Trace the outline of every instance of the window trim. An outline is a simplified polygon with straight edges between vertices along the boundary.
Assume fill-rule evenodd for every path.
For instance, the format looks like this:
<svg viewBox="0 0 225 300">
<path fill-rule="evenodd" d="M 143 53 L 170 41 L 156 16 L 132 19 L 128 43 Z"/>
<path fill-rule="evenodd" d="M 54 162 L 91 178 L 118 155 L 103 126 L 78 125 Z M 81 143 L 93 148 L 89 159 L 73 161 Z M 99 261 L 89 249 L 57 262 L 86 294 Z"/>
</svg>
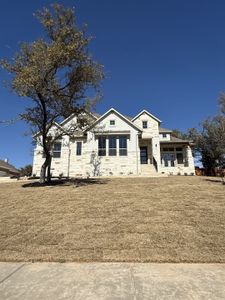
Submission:
<svg viewBox="0 0 225 300">
<path fill-rule="evenodd" d="M 98 156 L 106 156 L 106 136 L 99 136 L 98 139 Z M 101 139 L 104 140 L 104 144 L 103 146 L 105 147 L 100 147 L 100 141 Z"/>
<path fill-rule="evenodd" d="M 127 151 L 128 145 L 127 141 L 128 139 L 126 135 L 122 135 L 120 136 L 119 137 L 119 156 L 127 156 L 128 154 L 128 149 Z M 122 146 L 121 144 L 121 140 L 124 139 L 125 141 L 125 148 L 122 143 Z"/>
<path fill-rule="evenodd" d="M 108 136 L 108 156 L 117 156 L 117 136 L 111 135 L 113 136 Z M 110 139 L 111 139 L 113 140 L 114 138 L 115 144 L 114 146 L 116 147 L 110 147 Z"/>
<path fill-rule="evenodd" d="M 115 126 L 115 121 L 116 120 L 112 119 L 110 121 L 110 126 Z M 112 125 L 112 123 L 113 123 L 113 124 Z"/>
<path fill-rule="evenodd" d="M 60 158 L 61 158 L 62 143 L 61 141 L 56 141 L 53 145 L 52 153 L 52 157 L 57 159 Z M 55 146 L 56 144 L 60 145 L 60 150 L 57 149 L 56 151 Z"/>
<path fill-rule="evenodd" d="M 76 144 L 76 156 L 81 156 L 82 154 L 82 141 L 77 141 Z M 79 148 L 78 146 L 79 144 Z"/>
<path fill-rule="evenodd" d="M 142 123 L 142 127 L 143 129 L 147 129 L 148 127 L 148 121 L 147 120 L 143 120 Z M 145 124 L 145 125 L 144 126 L 144 124 Z"/>
</svg>

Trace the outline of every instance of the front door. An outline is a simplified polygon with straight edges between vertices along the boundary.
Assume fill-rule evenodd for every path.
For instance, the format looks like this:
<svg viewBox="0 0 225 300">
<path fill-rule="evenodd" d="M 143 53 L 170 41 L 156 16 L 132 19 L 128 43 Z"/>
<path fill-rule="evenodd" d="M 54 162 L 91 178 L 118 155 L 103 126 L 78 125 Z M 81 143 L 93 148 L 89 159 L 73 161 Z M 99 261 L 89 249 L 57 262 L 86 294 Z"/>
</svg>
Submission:
<svg viewBox="0 0 225 300">
<path fill-rule="evenodd" d="M 147 164 L 148 162 L 148 154 L 147 147 L 140 147 L 140 158 L 141 164 Z"/>
</svg>

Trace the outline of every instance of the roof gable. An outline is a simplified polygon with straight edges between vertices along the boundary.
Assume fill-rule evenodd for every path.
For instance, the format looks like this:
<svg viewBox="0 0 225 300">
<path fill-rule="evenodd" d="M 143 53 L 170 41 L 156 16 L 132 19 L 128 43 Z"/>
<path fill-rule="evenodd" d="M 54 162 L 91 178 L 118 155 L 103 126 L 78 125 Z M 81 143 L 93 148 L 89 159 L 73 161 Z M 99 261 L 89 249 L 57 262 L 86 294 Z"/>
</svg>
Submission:
<svg viewBox="0 0 225 300">
<path fill-rule="evenodd" d="M 155 120 L 160 123 L 163 122 L 156 117 L 146 110 L 143 110 L 135 116 L 131 121 L 133 122 L 140 116 L 145 113 L 146 114 L 148 115 Z"/>
<path fill-rule="evenodd" d="M 120 118 L 127 123 L 132 127 L 139 131 L 140 132 L 142 131 L 139 127 L 132 122 L 123 115 L 116 110 L 117 109 L 112 108 L 111 107 L 108 111 L 99 118 L 84 131 L 87 131 L 94 127 L 100 122 L 106 118 L 110 113 L 114 113 L 115 114 Z"/>
</svg>

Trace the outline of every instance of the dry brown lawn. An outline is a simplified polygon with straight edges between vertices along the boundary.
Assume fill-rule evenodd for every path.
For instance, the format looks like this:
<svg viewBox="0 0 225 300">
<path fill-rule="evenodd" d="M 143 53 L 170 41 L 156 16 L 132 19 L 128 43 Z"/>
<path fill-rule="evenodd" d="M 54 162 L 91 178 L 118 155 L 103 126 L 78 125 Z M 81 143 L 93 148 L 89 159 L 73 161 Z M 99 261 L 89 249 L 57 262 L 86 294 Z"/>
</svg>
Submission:
<svg viewBox="0 0 225 300">
<path fill-rule="evenodd" d="M 39 187 L 23 187 L 23 183 L 0 183 L 0 261 L 88 261 L 165 262 L 225 262 L 225 186 L 221 184 L 220 179 L 197 177 L 184 177 L 178 176 L 165 178 L 126 178 L 91 180 L 77 184 L 64 184 L 55 186 Z"/>
</svg>

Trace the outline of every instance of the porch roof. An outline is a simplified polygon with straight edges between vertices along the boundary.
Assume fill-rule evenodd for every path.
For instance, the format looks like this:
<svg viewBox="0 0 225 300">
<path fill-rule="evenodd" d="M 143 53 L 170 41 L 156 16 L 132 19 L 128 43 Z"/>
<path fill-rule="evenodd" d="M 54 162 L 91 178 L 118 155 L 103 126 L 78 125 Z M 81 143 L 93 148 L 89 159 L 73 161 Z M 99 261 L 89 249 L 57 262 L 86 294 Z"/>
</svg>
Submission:
<svg viewBox="0 0 225 300">
<path fill-rule="evenodd" d="M 183 144 L 181 143 L 186 144 L 190 144 L 194 143 L 190 140 L 183 140 L 179 138 L 172 136 L 171 135 L 170 140 L 160 141 L 160 144 L 172 144 L 170 143 L 177 144 Z"/>
</svg>

